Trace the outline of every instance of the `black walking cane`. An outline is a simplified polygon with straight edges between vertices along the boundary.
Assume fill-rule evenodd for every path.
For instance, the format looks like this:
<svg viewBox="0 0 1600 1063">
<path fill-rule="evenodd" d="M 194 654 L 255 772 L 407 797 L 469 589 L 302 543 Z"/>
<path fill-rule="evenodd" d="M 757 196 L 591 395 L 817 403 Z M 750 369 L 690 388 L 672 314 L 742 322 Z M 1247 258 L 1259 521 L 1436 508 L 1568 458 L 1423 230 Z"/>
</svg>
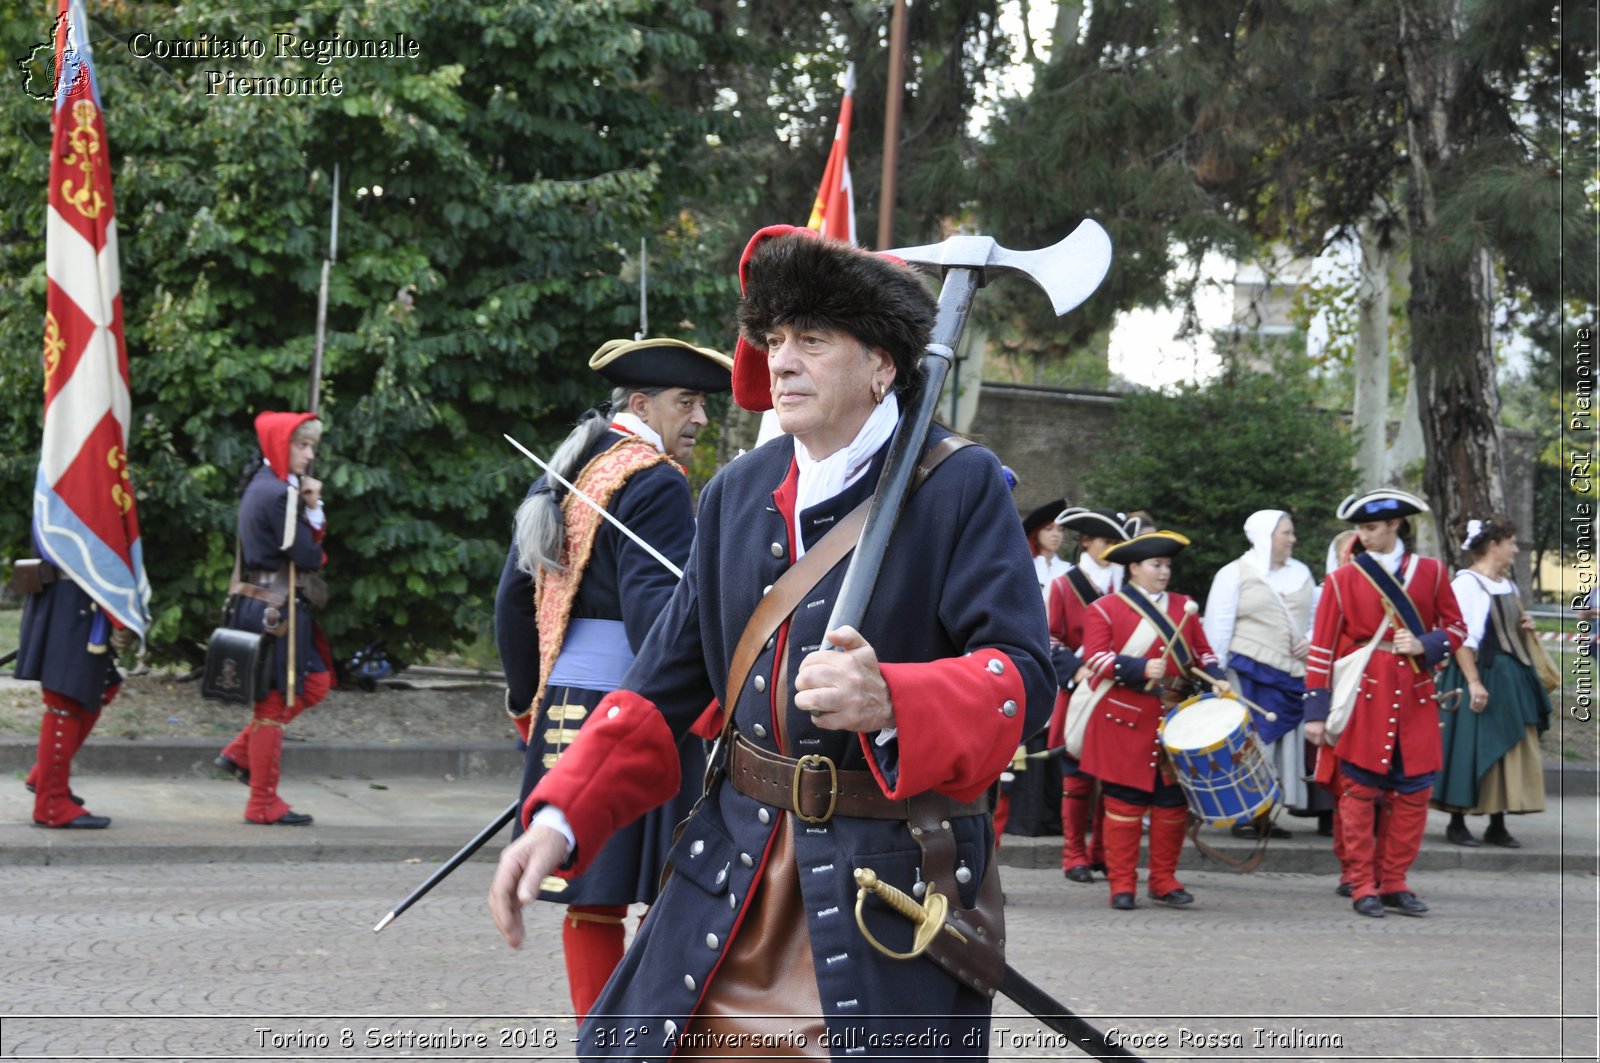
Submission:
<svg viewBox="0 0 1600 1063">
<path fill-rule="evenodd" d="M 941 390 L 977 290 L 992 273 L 1022 272 L 1046 291 L 1059 317 L 1078 305 L 1096 289 L 1111 264 L 1110 240 L 1096 223 L 1086 220 L 1068 237 L 1050 248 L 1029 252 L 1008 251 L 986 236 L 956 236 L 936 245 L 886 252 L 911 263 L 941 267 L 944 276 L 932 338 L 921 361 L 924 380 L 921 391 L 896 433 L 862 531 L 828 623 L 829 631 L 845 626 L 860 629 L 895 526 L 926 443 Z M 1006 964 L 998 991 L 1096 1059 L 1138 1059 Z M 917 905 L 885 883 L 877 883 L 873 890 L 912 919 Z"/>
<path fill-rule="evenodd" d="M 487 825 L 418 887 L 381 919 L 373 928 L 374 933 L 380 932 L 469 858 L 515 817 L 522 803 L 518 800 L 511 803 L 503 812 Z"/>
</svg>

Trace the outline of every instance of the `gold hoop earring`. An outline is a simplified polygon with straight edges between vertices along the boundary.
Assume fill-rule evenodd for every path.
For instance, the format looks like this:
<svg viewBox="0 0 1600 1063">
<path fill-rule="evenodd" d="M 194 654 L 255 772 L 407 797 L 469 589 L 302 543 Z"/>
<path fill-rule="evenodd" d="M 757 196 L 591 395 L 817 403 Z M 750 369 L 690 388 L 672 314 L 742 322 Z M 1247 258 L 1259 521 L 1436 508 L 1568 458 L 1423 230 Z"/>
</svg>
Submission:
<svg viewBox="0 0 1600 1063">
<path fill-rule="evenodd" d="M 880 382 L 875 382 L 872 391 L 875 405 L 881 405 L 885 399 L 888 391 L 887 386 Z"/>
</svg>

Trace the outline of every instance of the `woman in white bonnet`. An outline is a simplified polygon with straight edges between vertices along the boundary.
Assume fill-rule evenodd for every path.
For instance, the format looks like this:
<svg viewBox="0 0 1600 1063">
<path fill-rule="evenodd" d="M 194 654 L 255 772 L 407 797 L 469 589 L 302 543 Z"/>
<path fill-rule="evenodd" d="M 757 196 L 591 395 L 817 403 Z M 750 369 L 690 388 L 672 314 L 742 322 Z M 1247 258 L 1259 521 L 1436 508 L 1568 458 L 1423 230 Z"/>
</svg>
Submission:
<svg viewBox="0 0 1600 1063">
<path fill-rule="evenodd" d="M 1287 809 L 1311 810 L 1312 795 L 1308 792 L 1303 737 L 1300 730 L 1306 658 L 1318 589 L 1307 566 L 1291 556 L 1296 540 L 1292 518 L 1282 510 L 1263 510 L 1253 513 L 1243 524 L 1251 549 L 1216 573 L 1207 599 L 1203 623 L 1209 641 L 1229 669 L 1230 676 L 1241 695 L 1277 716 L 1272 722 L 1259 715 L 1253 721 L 1275 767 Z M 1233 832 L 1240 837 L 1257 837 L 1266 823 L 1237 824 Z M 1287 829 L 1271 827 L 1273 837 L 1289 837 Z"/>
</svg>

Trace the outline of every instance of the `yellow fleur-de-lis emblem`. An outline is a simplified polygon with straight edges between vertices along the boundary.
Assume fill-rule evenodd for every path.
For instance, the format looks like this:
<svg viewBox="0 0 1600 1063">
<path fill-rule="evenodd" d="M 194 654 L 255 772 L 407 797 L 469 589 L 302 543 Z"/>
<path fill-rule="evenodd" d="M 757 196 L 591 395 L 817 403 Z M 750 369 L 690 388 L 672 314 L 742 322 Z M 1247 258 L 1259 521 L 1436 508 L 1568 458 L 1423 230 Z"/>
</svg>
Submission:
<svg viewBox="0 0 1600 1063">
<path fill-rule="evenodd" d="M 71 178 L 62 182 L 62 194 L 69 203 L 87 218 L 97 218 L 105 203 L 93 184 L 93 170 L 101 153 L 100 139 L 92 123 L 97 110 L 90 101 L 80 101 L 72 105 L 71 113 L 76 124 L 67 136 L 72 150 L 63 158 L 64 165 L 78 168 L 83 176 L 83 185 L 75 192 Z"/>
<path fill-rule="evenodd" d="M 65 345 L 61 335 L 59 324 L 53 314 L 47 311 L 43 349 L 44 375 L 44 386 L 46 393 L 50 389 L 52 377 L 60 364 Z"/>
</svg>

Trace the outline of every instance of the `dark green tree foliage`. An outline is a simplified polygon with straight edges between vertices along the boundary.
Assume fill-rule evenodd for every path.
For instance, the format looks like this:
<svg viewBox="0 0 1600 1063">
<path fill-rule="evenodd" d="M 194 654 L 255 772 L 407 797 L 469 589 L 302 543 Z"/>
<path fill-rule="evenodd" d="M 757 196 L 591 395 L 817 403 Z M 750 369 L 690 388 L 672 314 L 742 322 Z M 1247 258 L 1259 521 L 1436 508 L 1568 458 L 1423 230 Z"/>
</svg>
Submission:
<svg viewBox="0 0 1600 1063">
<path fill-rule="evenodd" d="M 333 602 L 324 619 L 337 653 L 380 633 L 395 646 L 442 646 L 483 629 L 508 538 L 510 515 L 536 470 L 498 438 L 502 431 L 546 449 L 605 388 L 585 365 L 598 343 L 638 327 L 632 263 L 641 235 L 652 240 L 651 317 L 656 326 L 705 341 L 725 341 L 735 292 L 732 275 L 693 268 L 717 252 L 680 204 L 709 197 L 717 182 L 707 138 L 735 136 L 735 119 L 713 106 L 696 73 L 708 54 L 726 54 L 708 16 L 689 0 L 530 0 L 492 4 L 401 2 L 302 9 L 219 3 L 90 5 L 116 188 L 135 422 L 131 447 L 160 643 L 191 645 L 207 631 L 233 557 L 234 484 L 252 451 L 254 413 L 306 405 L 321 257 L 326 253 L 331 167 L 342 164 L 340 255 L 332 274 L 322 402 L 329 429 L 317 470 L 328 486 Z M 10 172 L 0 214 L 0 399 L 11 413 L 0 427 L 0 490 L 18 503 L 0 512 L 0 554 L 27 556 L 27 507 L 38 446 L 49 105 L 5 92 L 0 140 Z M 337 59 L 327 66 L 271 54 L 277 31 L 308 39 L 417 39 L 418 59 Z M 141 29 L 159 38 L 251 38 L 268 42 L 264 60 L 135 58 L 127 43 Z M 341 77 L 342 97 L 208 95 L 208 69 L 250 77 Z M 5 20 L 6 54 L 19 55 L 49 31 L 48 11 L 27 27 Z"/>
<path fill-rule="evenodd" d="M 1107 447 L 1085 479 L 1093 504 L 1151 511 L 1160 527 L 1181 532 L 1193 542 L 1175 561 L 1172 588 L 1204 599 L 1216 570 L 1249 549 L 1242 527 L 1249 514 L 1262 509 L 1283 509 L 1295 519 L 1299 542 L 1294 553 L 1320 578 L 1327 543 L 1344 526 L 1331 518 L 1335 504 L 1354 488 L 1353 441 L 1335 419 L 1312 405 L 1312 388 L 1292 371 L 1275 374 L 1241 374 L 1204 386 L 1189 386 L 1172 395 L 1144 391 L 1124 396 L 1119 405 L 1116 445 Z"/>
</svg>

